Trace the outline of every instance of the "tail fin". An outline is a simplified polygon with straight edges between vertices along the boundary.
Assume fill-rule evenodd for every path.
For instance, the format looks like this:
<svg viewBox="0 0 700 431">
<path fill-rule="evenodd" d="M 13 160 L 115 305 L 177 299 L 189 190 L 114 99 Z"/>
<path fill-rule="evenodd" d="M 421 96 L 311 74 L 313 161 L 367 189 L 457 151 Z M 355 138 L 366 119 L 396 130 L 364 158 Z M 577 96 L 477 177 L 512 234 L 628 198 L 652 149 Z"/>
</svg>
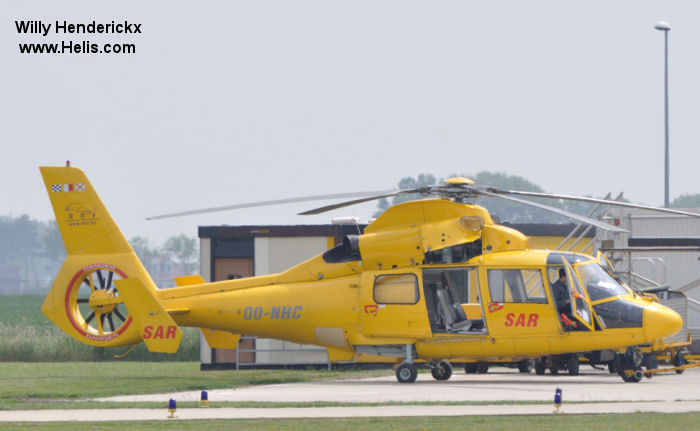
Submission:
<svg viewBox="0 0 700 431">
<path fill-rule="evenodd" d="M 44 181 L 68 255 L 79 255 L 109 253 L 128 253 L 133 251 L 119 229 L 82 170 L 69 166 L 64 167 L 40 167 Z"/>
<path fill-rule="evenodd" d="M 146 325 L 142 312 L 165 312 L 155 299 L 154 294 L 157 288 L 124 236 L 119 229 L 82 170 L 69 166 L 40 168 L 68 256 L 42 306 L 42 311 L 51 321 L 68 334 L 84 343 L 102 347 L 117 347 L 136 343 L 142 340 Z M 149 306 L 158 310 L 130 310 L 116 284 L 119 279 L 139 279 L 136 288 L 121 293 L 130 296 L 129 302 L 133 303 L 145 298 L 151 299 Z"/>
</svg>

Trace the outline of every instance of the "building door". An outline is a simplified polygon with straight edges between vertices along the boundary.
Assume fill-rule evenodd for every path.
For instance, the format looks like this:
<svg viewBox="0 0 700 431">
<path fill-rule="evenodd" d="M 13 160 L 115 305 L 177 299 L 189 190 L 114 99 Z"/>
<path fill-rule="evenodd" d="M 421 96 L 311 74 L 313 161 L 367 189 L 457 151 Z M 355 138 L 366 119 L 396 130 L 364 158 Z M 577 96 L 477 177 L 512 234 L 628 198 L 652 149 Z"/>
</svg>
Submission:
<svg viewBox="0 0 700 431">
<path fill-rule="evenodd" d="M 229 258 L 217 257 L 214 261 L 214 281 L 220 281 L 253 276 L 253 258 Z M 238 353 L 238 363 L 255 363 L 255 354 L 253 351 L 255 348 L 255 338 L 248 338 L 244 335 L 241 339 L 238 345 L 238 349 L 242 351 Z M 212 349 L 212 363 L 236 363 L 237 356 L 235 349 Z"/>
<path fill-rule="evenodd" d="M 253 258 L 216 258 L 214 264 L 214 281 L 220 281 L 253 276 Z"/>
</svg>

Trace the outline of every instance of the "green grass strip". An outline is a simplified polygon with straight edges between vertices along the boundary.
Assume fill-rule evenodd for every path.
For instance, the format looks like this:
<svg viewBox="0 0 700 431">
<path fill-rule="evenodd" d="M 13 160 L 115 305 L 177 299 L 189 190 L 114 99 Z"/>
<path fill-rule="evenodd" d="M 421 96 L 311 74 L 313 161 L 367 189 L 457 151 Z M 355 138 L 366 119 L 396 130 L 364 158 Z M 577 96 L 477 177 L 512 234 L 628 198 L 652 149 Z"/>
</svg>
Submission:
<svg viewBox="0 0 700 431">
<path fill-rule="evenodd" d="M 175 419 L 160 421 L 136 422 L 81 422 L 27 423 L 2 423 L 4 430 L 73 430 L 77 429 L 102 430 L 229 430 L 320 430 L 324 431 L 341 430 L 349 431 L 362 430 L 434 431 L 443 430 L 466 430 L 517 431 L 526 430 L 549 431 L 661 430 L 677 430 L 696 429 L 700 417 L 700 413 L 681 413 L 673 414 L 651 413 L 635 413 L 631 414 L 585 415 L 553 415 L 433 417 L 389 418 L 290 419 L 220 420 L 181 420 Z"/>
<path fill-rule="evenodd" d="M 76 400 L 126 395 L 236 388 L 253 385 L 304 382 L 333 379 L 349 379 L 393 374 L 391 370 L 328 371 L 324 370 L 248 370 L 200 371 L 198 362 L 177 362 L 145 363 L 123 362 L 33 363 L 0 363 L 0 407 L 12 402 L 18 403 L 36 400 Z"/>
</svg>

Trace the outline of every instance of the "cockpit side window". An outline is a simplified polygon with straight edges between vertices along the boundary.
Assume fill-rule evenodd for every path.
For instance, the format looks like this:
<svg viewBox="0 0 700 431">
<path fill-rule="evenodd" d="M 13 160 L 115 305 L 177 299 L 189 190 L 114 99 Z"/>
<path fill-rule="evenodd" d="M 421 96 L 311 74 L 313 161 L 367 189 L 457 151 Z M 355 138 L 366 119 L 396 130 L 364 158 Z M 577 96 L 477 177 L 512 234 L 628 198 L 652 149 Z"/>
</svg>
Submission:
<svg viewBox="0 0 700 431">
<path fill-rule="evenodd" d="M 491 297 L 492 302 L 538 303 L 547 303 L 547 300 L 542 280 L 542 276 L 540 271 L 535 269 L 489 269 L 487 272 Z"/>
<path fill-rule="evenodd" d="M 581 265 L 576 268 L 592 302 L 616 296 L 625 295 L 629 293 L 626 289 L 617 282 L 609 273 L 596 263 L 592 263 Z"/>
<path fill-rule="evenodd" d="M 562 267 L 563 269 L 563 265 L 559 265 L 557 266 L 548 266 L 547 269 L 547 277 L 550 285 L 554 284 L 559 278 L 559 272 Z"/>
</svg>

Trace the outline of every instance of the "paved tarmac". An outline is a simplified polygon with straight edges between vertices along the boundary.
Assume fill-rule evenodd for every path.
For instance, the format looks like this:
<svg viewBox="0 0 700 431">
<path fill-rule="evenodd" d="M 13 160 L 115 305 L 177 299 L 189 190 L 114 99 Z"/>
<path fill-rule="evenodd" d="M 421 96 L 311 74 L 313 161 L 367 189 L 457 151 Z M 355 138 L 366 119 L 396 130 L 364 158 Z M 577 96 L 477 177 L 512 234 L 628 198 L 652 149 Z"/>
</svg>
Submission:
<svg viewBox="0 0 700 431">
<path fill-rule="evenodd" d="M 176 414 L 180 420 L 201 419 L 373 417 L 386 417 L 551 414 L 553 410 L 552 402 L 556 388 L 563 389 L 563 414 L 653 412 L 689 412 L 700 411 L 700 369 L 687 370 L 683 375 L 670 374 L 658 375 L 638 383 L 624 383 L 618 376 L 586 367 L 580 376 L 525 375 L 513 370 L 498 368 L 484 375 L 467 375 L 457 370 L 450 381 L 434 381 L 429 374 L 422 373 L 415 384 L 399 384 L 393 376 L 344 381 L 332 381 L 255 386 L 230 390 L 208 390 L 209 401 L 309 402 L 318 401 L 353 403 L 408 402 L 543 401 L 548 404 L 484 405 L 426 405 L 359 407 L 287 408 L 236 408 L 178 409 Z M 181 401 L 199 401 L 200 391 L 163 394 L 125 396 L 98 399 L 102 401 L 163 402 L 163 409 L 44 410 L 0 411 L 0 422 L 167 420 L 167 401 L 171 398 Z M 573 401 L 586 403 L 569 404 Z"/>
<path fill-rule="evenodd" d="M 657 375 L 650 379 L 644 378 L 640 383 L 624 383 L 619 376 L 582 366 L 582 373 L 578 376 L 521 374 L 514 370 L 500 367 L 487 374 L 466 374 L 457 368 L 449 381 L 436 381 L 427 373 L 421 373 L 414 384 L 399 384 L 393 376 L 355 380 L 332 381 L 254 386 L 235 389 L 208 391 L 209 401 L 303 402 L 325 401 L 350 403 L 484 401 L 552 401 L 556 387 L 562 388 L 565 401 L 591 402 L 608 401 L 668 401 L 685 400 L 700 401 L 700 369 L 686 370 L 683 375 L 671 374 Z M 98 399 L 100 401 L 140 402 L 147 401 L 166 401 L 171 398 L 177 401 L 199 401 L 201 391 L 192 391 L 164 394 L 124 396 Z"/>
</svg>

